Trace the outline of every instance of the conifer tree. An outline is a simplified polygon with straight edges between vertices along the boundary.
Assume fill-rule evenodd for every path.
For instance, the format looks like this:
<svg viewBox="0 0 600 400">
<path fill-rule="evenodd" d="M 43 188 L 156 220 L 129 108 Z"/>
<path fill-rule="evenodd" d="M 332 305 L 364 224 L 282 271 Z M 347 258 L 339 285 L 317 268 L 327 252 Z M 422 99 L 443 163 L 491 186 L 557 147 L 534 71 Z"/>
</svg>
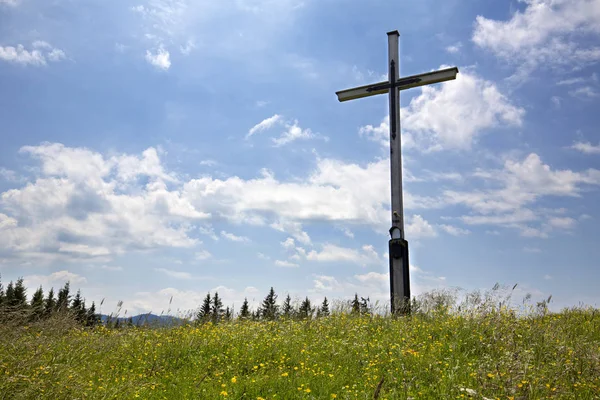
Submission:
<svg viewBox="0 0 600 400">
<path fill-rule="evenodd" d="M 248 301 L 246 297 L 240 309 L 239 318 L 242 319 L 246 319 L 250 318 L 250 311 Z"/>
<path fill-rule="evenodd" d="M 5 297 L 5 303 L 7 307 L 14 307 L 15 302 L 14 289 L 14 285 L 12 281 L 10 281 L 7 287 Z"/>
<path fill-rule="evenodd" d="M 32 313 L 31 315 L 33 320 L 39 319 L 43 315 L 44 309 L 44 303 L 43 290 L 41 285 L 36 291 L 31 299 L 30 306 Z"/>
<path fill-rule="evenodd" d="M 54 290 L 55 289 L 51 288 L 46 299 L 44 303 L 44 314 L 47 318 L 48 317 L 53 313 L 55 312 L 56 308 L 56 300 L 54 296 Z"/>
<path fill-rule="evenodd" d="M 14 306 L 20 309 L 28 306 L 27 302 L 26 289 L 24 285 L 24 281 L 22 277 L 16 281 L 14 288 Z"/>
<path fill-rule="evenodd" d="M 215 292 L 215 295 L 213 296 L 211 312 L 211 316 L 214 323 L 216 323 L 220 321 L 224 313 L 223 304 L 221 299 L 218 295 L 218 292 Z"/>
<path fill-rule="evenodd" d="M 230 321 L 232 318 L 232 312 L 229 306 L 227 306 L 226 309 L 224 316 L 224 320 L 226 321 Z"/>
<path fill-rule="evenodd" d="M 0 276 L 0 306 L 1 308 L 4 304 L 5 300 L 5 293 L 4 288 L 1 281 L 1 273 Z"/>
<path fill-rule="evenodd" d="M 58 298 L 56 304 L 56 310 L 60 312 L 67 311 L 69 308 L 71 300 L 70 291 L 70 282 L 67 281 L 62 289 L 59 290 L 58 294 Z"/>
<path fill-rule="evenodd" d="M 355 293 L 355 296 L 351 303 L 351 310 L 352 314 L 359 314 L 360 312 L 360 304 L 359 299 L 357 293 Z"/>
<path fill-rule="evenodd" d="M 210 318 L 211 312 L 211 298 L 210 293 L 209 291 L 204 299 L 202 304 L 197 314 L 197 318 L 196 318 L 198 322 L 205 322 Z"/>
<path fill-rule="evenodd" d="M 252 313 L 251 317 L 253 321 L 258 321 L 260 318 L 261 313 L 260 308 L 253 312 Z"/>
<path fill-rule="evenodd" d="M 71 309 L 73 312 L 77 321 L 83 323 L 85 322 L 87 314 L 85 307 L 85 303 L 81 296 L 81 292 L 82 291 L 78 290 L 74 299 L 73 300 L 71 305 Z"/>
<path fill-rule="evenodd" d="M 330 315 L 329 307 L 329 303 L 328 302 L 327 297 L 325 297 L 319 311 L 320 311 L 320 316 L 325 317 Z"/>
<path fill-rule="evenodd" d="M 276 303 L 277 295 L 276 295 L 273 287 L 272 286 L 268 294 L 265 298 L 262 303 L 261 309 L 262 313 L 261 314 L 264 319 L 269 320 L 275 320 L 278 316 L 279 307 Z"/>
<path fill-rule="evenodd" d="M 289 294 L 289 292 L 286 297 L 282 306 L 282 313 L 283 317 L 287 318 L 291 318 L 293 313 L 293 308 L 291 302 L 291 298 Z"/>
<path fill-rule="evenodd" d="M 302 302 L 299 309 L 299 315 L 300 319 L 308 319 L 312 318 L 312 313 L 313 315 L 314 310 L 311 305 L 311 303 L 308 297 L 307 296 L 303 302 L 302 300 Z"/>
<path fill-rule="evenodd" d="M 87 311 L 87 316 L 86 325 L 90 326 L 94 326 L 98 324 L 100 321 L 100 317 L 96 312 L 95 304 L 93 301 L 92 304 L 88 310 Z"/>
</svg>

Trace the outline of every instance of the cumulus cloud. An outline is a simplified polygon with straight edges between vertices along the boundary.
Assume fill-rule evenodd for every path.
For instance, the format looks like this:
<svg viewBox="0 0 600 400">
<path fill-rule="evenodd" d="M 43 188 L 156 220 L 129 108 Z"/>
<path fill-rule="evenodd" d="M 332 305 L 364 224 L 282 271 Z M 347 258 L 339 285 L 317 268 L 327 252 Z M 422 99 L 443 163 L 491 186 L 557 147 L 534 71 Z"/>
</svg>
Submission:
<svg viewBox="0 0 600 400">
<path fill-rule="evenodd" d="M 34 41 L 31 50 L 27 50 L 24 45 L 19 44 L 15 47 L 11 46 L 0 46 L 0 60 L 26 66 L 45 66 L 48 62 L 57 62 L 67 58 L 63 50 L 55 48 L 48 43 L 43 41 Z"/>
<path fill-rule="evenodd" d="M 486 188 L 464 191 L 444 190 L 443 195 L 445 204 L 458 204 L 470 207 L 472 214 L 460 217 L 463 222 L 470 225 L 497 225 L 519 229 L 524 237 L 547 237 L 551 231 L 558 229 L 572 229 L 576 223 L 574 218 L 552 215 L 561 213 L 565 210 L 532 209 L 538 200 L 545 196 L 579 197 L 586 186 L 600 186 L 600 170 L 593 169 L 577 172 L 570 170 L 554 170 L 548 165 L 543 163 L 537 154 L 531 153 L 522 160 L 507 159 L 502 170 L 478 171 L 473 176 L 485 179 Z M 539 223 L 537 227 L 531 226 L 530 223 Z"/>
<path fill-rule="evenodd" d="M 236 242 L 249 242 L 250 240 L 249 238 L 242 236 L 238 236 L 232 233 L 221 231 L 221 233 L 220 233 L 222 237 L 228 240 Z"/>
<path fill-rule="evenodd" d="M 68 281 L 73 288 L 73 285 L 85 284 L 88 280 L 84 277 L 66 270 L 60 270 L 47 275 L 28 275 L 23 278 L 25 286 L 31 288 L 36 288 L 41 286 L 49 290 L 52 286 L 56 289 L 63 286 Z"/>
<path fill-rule="evenodd" d="M 467 229 L 462 228 L 445 224 L 442 224 L 438 226 L 444 231 L 449 234 L 453 236 L 461 236 L 470 234 L 471 232 Z"/>
<path fill-rule="evenodd" d="M 190 273 L 181 271 L 177 271 L 169 269 L 163 268 L 155 268 L 154 270 L 158 272 L 162 273 L 172 278 L 185 280 L 194 279 L 194 276 Z"/>
<path fill-rule="evenodd" d="M 594 145 L 589 142 L 575 142 L 571 147 L 571 148 L 579 151 L 586 154 L 600 154 L 600 142 L 598 145 Z"/>
<path fill-rule="evenodd" d="M 593 45 L 596 41 L 577 40 L 587 35 L 597 38 L 600 33 L 600 2 L 596 0 L 525 0 L 526 6 L 525 10 L 515 12 L 509 20 L 504 21 L 489 19 L 483 16 L 477 16 L 472 37 L 473 42 L 478 46 L 488 50 L 497 56 L 512 63 L 516 63 L 519 69 L 515 77 L 519 79 L 525 78 L 535 69 L 542 66 L 575 66 L 582 67 L 600 60 L 600 47 Z"/>
<path fill-rule="evenodd" d="M 169 69 L 171 65 L 170 57 L 170 53 L 161 46 L 154 53 L 147 49 L 145 57 L 146 61 L 155 67 L 159 69 L 165 70 L 165 71 Z"/>
<path fill-rule="evenodd" d="M 346 262 L 356 264 L 363 266 L 378 264 L 381 260 L 372 245 L 364 245 L 360 250 L 342 247 L 328 243 L 323 245 L 321 251 L 312 250 L 306 254 L 306 259 L 310 261 L 323 262 Z"/>
<path fill-rule="evenodd" d="M 449 53 L 451 54 L 455 54 L 459 53 L 462 47 L 462 43 L 461 42 L 457 42 L 456 44 L 448 46 L 444 49 Z"/>
<path fill-rule="evenodd" d="M 287 268 L 294 268 L 299 267 L 299 265 L 295 263 L 289 261 L 281 260 L 277 260 L 274 262 L 276 266 Z"/>
<path fill-rule="evenodd" d="M 405 226 L 406 234 L 406 239 L 416 239 L 436 237 L 437 233 L 434 227 L 420 215 L 415 215 L 409 219 L 409 223 Z"/>
<path fill-rule="evenodd" d="M 502 94 L 495 84 L 467 71 L 461 71 L 456 80 L 443 83 L 438 86 L 426 86 L 421 88 L 421 94 L 413 98 L 407 107 L 402 108 L 402 144 L 406 149 L 414 148 L 425 152 L 453 149 L 469 149 L 487 129 L 504 126 L 520 126 L 525 113 L 524 109 L 514 105 L 506 96 Z M 379 143 L 384 147 L 389 147 L 389 117 L 386 117 L 379 126 L 368 125 L 359 129 L 359 134 Z"/>
</svg>

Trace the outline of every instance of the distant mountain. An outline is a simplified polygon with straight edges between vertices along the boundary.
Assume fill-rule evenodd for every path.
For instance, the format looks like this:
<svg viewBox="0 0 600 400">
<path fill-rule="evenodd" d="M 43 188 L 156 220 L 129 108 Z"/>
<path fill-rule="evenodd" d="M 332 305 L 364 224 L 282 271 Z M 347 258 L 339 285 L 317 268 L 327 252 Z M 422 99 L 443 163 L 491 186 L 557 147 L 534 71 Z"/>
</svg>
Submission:
<svg viewBox="0 0 600 400">
<path fill-rule="evenodd" d="M 136 326 L 148 325 L 167 326 L 184 325 L 187 321 L 181 318 L 173 317 L 175 316 L 162 315 L 160 316 L 152 314 L 142 314 L 131 317 L 132 324 Z M 116 318 L 108 315 L 100 314 L 102 323 L 106 323 L 109 319 L 113 321 L 118 320 L 120 324 L 127 323 L 130 317 L 120 317 Z"/>
</svg>

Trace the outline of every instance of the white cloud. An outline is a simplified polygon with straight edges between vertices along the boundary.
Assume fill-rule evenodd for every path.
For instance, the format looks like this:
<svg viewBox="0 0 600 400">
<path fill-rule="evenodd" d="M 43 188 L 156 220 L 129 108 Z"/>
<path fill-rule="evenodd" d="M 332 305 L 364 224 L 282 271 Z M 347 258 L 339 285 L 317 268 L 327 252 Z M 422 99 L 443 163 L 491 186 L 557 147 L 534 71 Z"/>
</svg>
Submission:
<svg viewBox="0 0 600 400">
<path fill-rule="evenodd" d="M 457 79 L 437 86 L 426 86 L 421 88 L 421 94 L 413 98 L 407 107 L 402 108 L 402 144 L 405 149 L 415 148 L 422 151 L 436 151 L 452 149 L 468 149 L 488 129 L 501 126 L 520 126 L 525 113 L 523 109 L 512 104 L 507 97 L 502 94 L 494 83 L 483 79 L 472 73 L 463 70 L 457 75 Z M 378 143 L 384 148 L 389 148 L 389 116 L 386 116 L 379 126 L 367 125 L 359 129 L 359 134 Z"/>
<path fill-rule="evenodd" d="M 291 121 L 286 121 L 279 113 L 265 119 L 251 128 L 244 138 L 248 139 L 257 133 L 271 129 L 276 126 L 285 128 L 285 130 L 279 137 L 271 138 L 272 141 L 275 147 L 279 147 L 290 143 L 297 140 L 304 140 L 319 137 L 315 134 L 308 128 L 305 129 L 300 127 L 297 120 Z M 328 137 L 320 137 L 321 138 L 327 141 Z"/>
<path fill-rule="evenodd" d="M 299 265 L 288 261 L 277 260 L 274 262 L 276 266 L 287 268 L 294 268 L 299 267 Z"/>
<path fill-rule="evenodd" d="M 43 54 L 39 50 L 35 50 L 29 51 L 25 49 L 23 45 L 19 44 L 16 48 L 11 46 L 4 47 L 0 46 L 0 60 L 11 62 L 23 65 L 28 65 L 41 66 L 46 65 L 46 60 Z"/>
<path fill-rule="evenodd" d="M 443 224 L 439 225 L 439 227 L 447 233 L 451 235 L 456 236 L 467 235 L 471 233 L 468 229 L 465 229 L 449 225 Z"/>
<path fill-rule="evenodd" d="M 48 53 L 47 57 L 50 61 L 55 62 L 57 62 L 66 58 L 66 55 L 64 51 L 59 49 L 53 49 Z"/>
<path fill-rule="evenodd" d="M 576 142 L 570 147 L 573 149 L 577 150 L 586 154 L 600 154 L 600 143 L 597 145 L 593 145 L 589 142 Z"/>
<path fill-rule="evenodd" d="M 294 121 L 294 122 L 290 124 L 286 124 L 286 130 L 281 136 L 277 138 L 273 138 L 272 140 L 276 147 L 282 146 L 290 143 L 296 140 L 303 139 L 309 139 L 315 137 L 315 136 L 310 129 L 303 129 L 298 125 L 298 121 Z"/>
<path fill-rule="evenodd" d="M 519 70 L 516 77 L 521 80 L 535 69 L 541 66 L 550 67 L 576 65 L 580 67 L 600 60 L 600 46 L 587 45 L 598 41 L 575 41 L 580 37 L 590 35 L 597 38 L 600 31 L 600 2 L 593 0 L 524 0 L 527 6 L 524 11 L 516 11 L 508 21 L 499 21 L 486 18 L 482 16 L 477 17 L 472 39 L 475 44 L 490 51 L 500 58 L 519 65 Z"/>
<path fill-rule="evenodd" d="M 80 275 L 64 270 L 60 270 L 47 275 L 31 275 L 23 277 L 25 286 L 31 288 L 36 288 L 42 286 L 48 290 L 52 287 L 57 289 L 63 286 L 66 282 L 70 282 L 71 291 L 75 289 L 75 285 L 83 284 L 87 282 L 86 278 Z"/>
<path fill-rule="evenodd" d="M 550 280 L 554 278 L 550 275 L 544 275 L 544 280 Z"/>
<path fill-rule="evenodd" d="M 579 84 L 585 82 L 585 81 L 583 78 L 579 77 L 575 78 L 571 78 L 559 81 L 555 84 L 560 85 L 568 85 Z"/>
<path fill-rule="evenodd" d="M 242 236 L 236 236 L 235 234 L 223 231 L 220 232 L 220 233 L 222 237 L 228 240 L 236 242 L 249 242 L 250 240 L 249 238 Z"/>
<path fill-rule="evenodd" d="M 170 57 L 170 53 L 161 46 L 157 50 L 155 54 L 148 50 L 146 52 L 145 58 L 147 62 L 156 67 L 165 71 L 169 69 L 171 65 Z"/>
<path fill-rule="evenodd" d="M 193 276 L 193 275 L 187 272 L 177 271 L 172 270 L 163 268 L 154 268 L 155 271 L 163 273 L 170 277 L 177 279 L 182 279 L 186 280 L 195 278 Z"/>
<path fill-rule="evenodd" d="M 20 151 L 41 161 L 40 175 L 23 187 L 9 190 L 0 195 L 0 204 L 17 224 L 12 223 L 11 228 L 0 231 L 0 247 L 16 254 L 34 253 L 57 254 L 72 258 L 96 258 L 159 246 L 188 247 L 194 246 L 198 241 L 188 236 L 189 222 L 209 217 L 209 215 L 195 210 L 178 190 L 169 190 L 163 180 L 174 182 L 174 178 L 164 172 L 155 149 L 146 150 L 142 157 L 118 155 L 106 158 L 99 154 L 83 148 L 67 148 L 62 145 L 45 143 L 39 146 L 26 146 Z M 147 178 L 145 185 L 140 185 L 138 178 Z"/>
<path fill-rule="evenodd" d="M 32 43 L 33 50 L 27 50 L 22 44 L 18 44 L 16 47 L 8 46 L 4 47 L 0 46 L 0 59 L 5 61 L 23 65 L 42 66 L 46 66 L 48 61 L 53 62 L 57 62 L 66 59 L 66 55 L 64 51 L 54 47 L 45 41 L 37 40 Z"/>
<path fill-rule="evenodd" d="M 463 192 L 448 190 L 443 191 L 444 200 L 445 204 L 459 204 L 467 206 L 472 210 L 472 214 L 463 216 L 459 219 L 468 224 L 475 225 L 483 224 L 496 225 L 520 229 L 522 236 L 531 237 L 548 237 L 549 233 L 557 228 L 566 229 L 574 226 L 574 219 L 567 217 L 557 217 L 551 214 L 564 210 L 546 210 L 542 209 L 534 210 L 528 207 L 532 206 L 541 198 L 545 196 L 559 196 L 578 197 L 586 185 L 600 185 L 600 170 L 590 169 L 580 172 L 576 172 L 569 170 L 554 170 L 548 165 L 543 163 L 537 154 L 531 153 L 521 161 L 510 159 L 506 160 L 502 170 L 481 171 L 473 176 L 486 178 L 486 189 Z M 542 224 L 537 227 L 528 225 L 535 222 Z"/>
<path fill-rule="evenodd" d="M 15 6 L 19 4 L 21 0 L 0 0 L 0 4 L 5 4 L 9 6 Z"/>
<path fill-rule="evenodd" d="M 462 43 L 461 42 L 457 42 L 457 43 L 453 45 L 447 46 L 445 50 L 449 53 L 452 54 L 458 54 L 462 47 Z"/>
<path fill-rule="evenodd" d="M 597 90 L 590 86 L 584 86 L 573 90 L 569 91 L 569 95 L 576 97 L 585 99 L 588 98 L 595 98 L 600 96 L 600 95 Z"/>
<path fill-rule="evenodd" d="M 569 217 L 553 217 L 548 220 L 548 224 L 553 227 L 565 230 L 573 229 L 577 223 L 578 222 L 574 219 Z"/>
<path fill-rule="evenodd" d="M 271 128 L 282 120 L 281 116 L 277 114 L 265 119 L 251 128 L 246 135 L 246 140 L 252 136 L 257 133 Z"/>
<path fill-rule="evenodd" d="M 405 226 L 406 234 L 405 236 L 407 240 L 412 239 L 417 239 L 435 237 L 437 236 L 437 232 L 436 232 L 434 227 L 420 215 L 415 215 L 409 219 L 410 223 Z"/>
<path fill-rule="evenodd" d="M 467 71 L 463 71 L 457 75 L 457 80 L 443 83 L 439 87 L 429 86 L 422 87 L 421 95 L 414 97 L 408 106 L 402 109 L 403 142 L 406 137 L 410 137 L 405 143 L 424 151 L 435 151 L 447 149 L 468 149 L 486 129 L 501 126 L 520 126 L 525 113 L 523 109 L 512 104 L 498 89 L 495 84 Z"/>
<path fill-rule="evenodd" d="M 346 262 L 356 264 L 363 266 L 371 265 L 375 265 L 379 263 L 380 259 L 378 255 L 374 250 L 373 246 L 369 245 L 365 245 L 359 250 L 341 247 L 333 244 L 327 243 L 322 246 L 322 250 L 320 251 L 313 250 L 307 253 L 306 259 L 310 261 L 323 262 Z"/>
<path fill-rule="evenodd" d="M 195 253 L 195 259 L 201 261 L 206 260 L 212 257 L 212 254 L 206 250 L 202 250 L 200 251 Z"/>
<path fill-rule="evenodd" d="M 302 225 L 301 223 L 288 220 L 280 220 L 275 222 L 270 225 L 273 229 L 290 234 L 297 240 L 301 243 L 306 245 L 310 245 L 311 241 L 310 237 L 306 232 L 302 230 Z"/>
</svg>

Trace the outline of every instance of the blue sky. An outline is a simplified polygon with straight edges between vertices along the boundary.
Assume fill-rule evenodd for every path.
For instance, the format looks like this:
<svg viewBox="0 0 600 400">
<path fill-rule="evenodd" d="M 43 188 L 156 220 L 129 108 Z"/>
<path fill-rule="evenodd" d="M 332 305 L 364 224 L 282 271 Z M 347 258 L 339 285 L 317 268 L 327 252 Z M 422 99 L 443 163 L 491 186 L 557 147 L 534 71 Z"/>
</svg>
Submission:
<svg viewBox="0 0 600 400">
<path fill-rule="evenodd" d="M 208 291 L 218 290 L 227 305 L 238 306 L 245 296 L 257 303 L 272 285 L 281 296 L 344 299 L 358 293 L 386 303 L 388 295 L 387 236 L 389 224 L 388 100 L 384 95 L 339 104 L 335 91 L 386 79 L 387 31 L 400 30 L 401 75 L 411 75 L 449 66 L 459 67 L 458 80 L 401 93 L 406 235 L 411 247 L 411 282 L 414 295 L 437 288 L 490 289 L 495 283 L 518 286 L 515 297 L 553 298 L 552 308 L 600 303 L 596 285 L 599 275 L 600 125 L 600 0 L 455 1 L 229 0 L 70 1 L 0 0 L 0 271 L 4 283 L 23 275 L 29 287 L 59 287 L 68 279 L 91 302 L 106 298 L 102 312 L 112 312 L 120 299 L 129 313 L 166 310 L 173 296 L 172 310 L 194 309 Z"/>
</svg>

